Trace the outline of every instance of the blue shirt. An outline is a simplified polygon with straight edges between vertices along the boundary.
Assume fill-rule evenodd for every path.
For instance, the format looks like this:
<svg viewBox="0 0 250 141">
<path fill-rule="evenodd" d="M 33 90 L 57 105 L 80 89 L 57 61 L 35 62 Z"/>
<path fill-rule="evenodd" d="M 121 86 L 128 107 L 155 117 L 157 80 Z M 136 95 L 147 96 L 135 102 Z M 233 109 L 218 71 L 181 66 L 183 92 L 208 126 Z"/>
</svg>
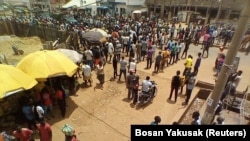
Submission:
<svg viewBox="0 0 250 141">
<path fill-rule="evenodd" d="M 33 112 L 32 111 L 31 106 L 24 106 L 23 105 L 22 110 L 25 116 L 28 120 L 34 120 L 35 118 L 35 116 Z"/>
</svg>

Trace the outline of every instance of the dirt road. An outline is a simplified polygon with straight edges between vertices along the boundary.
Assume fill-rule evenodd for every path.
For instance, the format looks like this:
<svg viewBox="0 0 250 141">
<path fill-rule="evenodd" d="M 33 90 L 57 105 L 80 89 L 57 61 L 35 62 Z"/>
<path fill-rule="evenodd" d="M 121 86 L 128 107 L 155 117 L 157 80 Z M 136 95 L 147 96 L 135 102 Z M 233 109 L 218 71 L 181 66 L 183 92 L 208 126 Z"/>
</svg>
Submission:
<svg viewBox="0 0 250 141">
<path fill-rule="evenodd" d="M 80 88 L 76 96 L 70 96 L 67 100 L 67 109 L 66 116 L 63 120 L 59 113 L 58 107 L 55 107 L 56 118 L 47 121 L 52 125 L 53 131 L 53 141 L 59 141 L 64 140 L 64 136 L 61 131 L 61 127 L 66 123 L 71 125 L 75 128 L 77 135 L 80 140 L 97 141 L 111 141 L 109 140 L 118 141 L 126 141 L 130 140 L 130 124 L 150 124 L 155 115 L 160 115 L 162 119 L 161 124 L 172 124 L 173 121 L 178 121 L 182 114 L 186 108 L 181 105 L 185 97 L 178 97 L 177 103 L 173 103 L 166 101 L 169 95 L 171 78 L 177 70 L 184 71 L 184 60 L 180 60 L 177 64 L 172 65 L 165 69 L 164 73 L 159 73 L 155 75 L 152 75 L 153 68 L 145 71 L 146 61 L 138 63 L 138 75 L 139 73 L 141 82 L 148 74 L 158 85 L 158 93 L 153 102 L 147 106 L 142 108 L 133 106 L 131 101 L 127 101 L 127 91 L 125 87 L 125 83 L 119 83 L 116 81 L 109 81 L 113 74 L 112 64 L 107 64 L 105 68 L 106 74 L 105 78 L 106 80 L 103 90 L 99 89 L 94 90 L 94 87 L 84 88 Z M 211 47 L 208 58 L 203 58 L 197 78 L 197 82 L 199 80 L 214 84 L 214 79 L 213 74 L 215 73 L 213 69 L 215 57 L 217 56 L 218 48 Z M 239 91 L 243 91 L 250 82 L 250 77 L 249 73 L 250 68 L 248 63 L 249 57 L 240 52 L 237 54 L 241 58 L 240 60 L 239 69 L 243 70 L 243 77 L 237 89 Z M 191 45 L 188 53 L 194 56 L 194 60 L 197 58 L 197 53 L 201 51 L 199 46 Z M 193 98 L 199 89 L 195 87 L 190 98 Z M 99 82 L 96 79 L 95 73 L 93 73 L 94 85 Z M 23 47 L 24 52 L 27 53 L 30 47 Z M 11 53 L 6 54 L 11 57 L 13 52 L 9 50 Z M 17 56 L 12 57 L 14 60 L 18 59 Z M 80 84 L 82 81 L 80 78 L 79 80 Z M 6 50 L 2 50 L 3 53 Z"/>
</svg>

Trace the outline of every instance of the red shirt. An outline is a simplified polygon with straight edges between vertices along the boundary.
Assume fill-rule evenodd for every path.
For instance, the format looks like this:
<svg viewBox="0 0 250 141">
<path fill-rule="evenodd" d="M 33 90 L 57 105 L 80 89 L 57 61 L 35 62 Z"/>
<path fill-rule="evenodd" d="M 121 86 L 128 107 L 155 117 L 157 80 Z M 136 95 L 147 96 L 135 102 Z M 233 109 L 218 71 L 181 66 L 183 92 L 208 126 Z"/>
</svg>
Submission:
<svg viewBox="0 0 250 141">
<path fill-rule="evenodd" d="M 52 99 L 51 101 L 50 94 L 48 93 L 44 93 L 42 96 L 44 103 L 45 106 L 50 106 L 52 103 Z"/>
<path fill-rule="evenodd" d="M 56 99 L 64 100 L 63 99 L 63 94 L 62 90 L 57 90 L 55 95 Z"/>
<path fill-rule="evenodd" d="M 42 124 L 37 124 L 37 128 L 40 133 L 40 141 L 51 141 L 52 139 L 52 130 L 49 124 L 47 123 L 46 122 L 44 126 L 40 125 Z"/>
<path fill-rule="evenodd" d="M 20 133 L 16 131 L 13 132 L 14 137 L 20 140 L 21 141 L 29 141 L 33 132 L 32 130 L 26 128 L 22 128 L 21 131 L 21 133 Z"/>
</svg>

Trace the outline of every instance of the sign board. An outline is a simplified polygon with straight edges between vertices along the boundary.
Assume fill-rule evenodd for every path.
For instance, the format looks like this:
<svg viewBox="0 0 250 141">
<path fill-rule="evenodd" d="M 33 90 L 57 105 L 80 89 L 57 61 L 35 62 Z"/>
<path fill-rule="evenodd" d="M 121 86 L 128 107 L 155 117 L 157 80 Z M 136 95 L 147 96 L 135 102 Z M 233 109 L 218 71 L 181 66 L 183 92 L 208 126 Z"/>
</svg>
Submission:
<svg viewBox="0 0 250 141">
<path fill-rule="evenodd" d="M 209 98 L 208 97 L 207 104 L 209 106 L 211 106 L 213 102 L 213 99 Z"/>
<path fill-rule="evenodd" d="M 234 61 L 233 62 L 232 73 L 237 72 L 239 64 L 240 58 L 241 57 L 235 57 Z"/>
</svg>

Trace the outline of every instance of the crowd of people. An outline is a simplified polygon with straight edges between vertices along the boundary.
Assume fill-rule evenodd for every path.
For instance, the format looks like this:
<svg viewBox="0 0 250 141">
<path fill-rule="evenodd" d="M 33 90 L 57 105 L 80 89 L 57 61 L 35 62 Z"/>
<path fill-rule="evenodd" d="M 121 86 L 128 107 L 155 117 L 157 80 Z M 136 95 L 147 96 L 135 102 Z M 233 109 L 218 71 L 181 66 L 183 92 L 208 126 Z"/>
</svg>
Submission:
<svg viewBox="0 0 250 141">
<path fill-rule="evenodd" d="M 192 91 L 195 85 L 197 75 L 203 58 L 206 51 L 206 57 L 209 57 L 209 48 L 215 43 L 215 39 L 224 39 L 223 48 L 216 59 L 215 66 L 217 72 L 215 75 L 217 76 L 223 64 L 225 57 L 223 50 L 226 45 L 232 38 L 234 29 L 228 27 L 224 28 L 210 25 L 193 25 L 185 27 L 178 23 L 168 23 L 162 19 L 158 21 L 147 18 L 140 21 L 135 21 L 129 18 L 116 19 L 116 23 L 111 27 L 105 27 L 105 24 L 94 24 L 93 26 L 108 28 L 111 35 L 107 42 L 99 45 L 90 45 L 86 46 L 85 41 L 81 38 L 88 26 L 80 24 L 72 24 L 68 29 L 66 23 L 56 24 L 59 22 L 50 18 L 48 22 L 53 23 L 57 26 L 58 30 L 70 30 L 79 33 L 79 44 L 78 48 L 84 47 L 83 60 L 80 64 L 82 74 L 82 78 L 85 86 L 93 86 L 92 72 L 95 71 L 100 88 L 103 89 L 105 81 L 105 66 L 111 64 L 113 68 L 113 80 L 124 81 L 128 91 L 127 100 L 133 99 L 133 103 L 135 106 L 138 102 L 139 90 L 147 94 L 152 86 L 149 75 L 140 82 L 140 77 L 137 73 L 137 64 L 144 61 L 146 62 L 145 69 L 151 69 L 154 62 L 153 73 L 163 72 L 166 68 L 179 62 L 180 59 L 185 59 L 183 71 L 177 70 L 175 75 L 172 78 L 170 94 L 168 100 L 171 100 L 173 92 L 175 103 L 179 94 L 182 94 L 184 85 L 186 88 L 185 94 L 186 98 L 182 105 L 188 105 L 191 97 Z M 31 99 L 27 99 L 23 104 L 23 112 L 28 122 L 28 129 L 23 129 L 19 126 L 13 133 L 16 138 L 23 139 L 31 138 L 34 129 L 39 131 L 41 139 L 48 141 L 52 139 L 52 133 L 50 125 L 44 119 L 54 118 L 53 109 L 53 103 L 50 97 L 48 89 L 43 89 L 39 94 L 35 102 Z M 241 78 L 242 71 L 241 70 L 234 74 L 230 75 L 229 79 L 221 98 L 221 102 L 228 95 L 234 92 Z M 55 98 L 60 109 L 63 118 L 66 112 L 65 89 L 59 86 L 55 88 Z M 195 62 L 193 57 L 188 51 L 192 43 L 195 45 L 202 44 L 202 51 L 197 54 Z M 199 113 L 193 113 L 194 120 L 191 124 L 200 124 L 199 117 Z M 157 115 L 151 125 L 156 125 L 161 122 L 161 118 Z M 22 20 L 33 24 L 33 20 Z M 78 14 L 73 12 L 72 17 Z M 92 25 L 96 20 L 91 20 Z M 199 41 L 203 38 L 202 42 Z M 81 16 L 75 19 L 81 18 Z"/>
</svg>

